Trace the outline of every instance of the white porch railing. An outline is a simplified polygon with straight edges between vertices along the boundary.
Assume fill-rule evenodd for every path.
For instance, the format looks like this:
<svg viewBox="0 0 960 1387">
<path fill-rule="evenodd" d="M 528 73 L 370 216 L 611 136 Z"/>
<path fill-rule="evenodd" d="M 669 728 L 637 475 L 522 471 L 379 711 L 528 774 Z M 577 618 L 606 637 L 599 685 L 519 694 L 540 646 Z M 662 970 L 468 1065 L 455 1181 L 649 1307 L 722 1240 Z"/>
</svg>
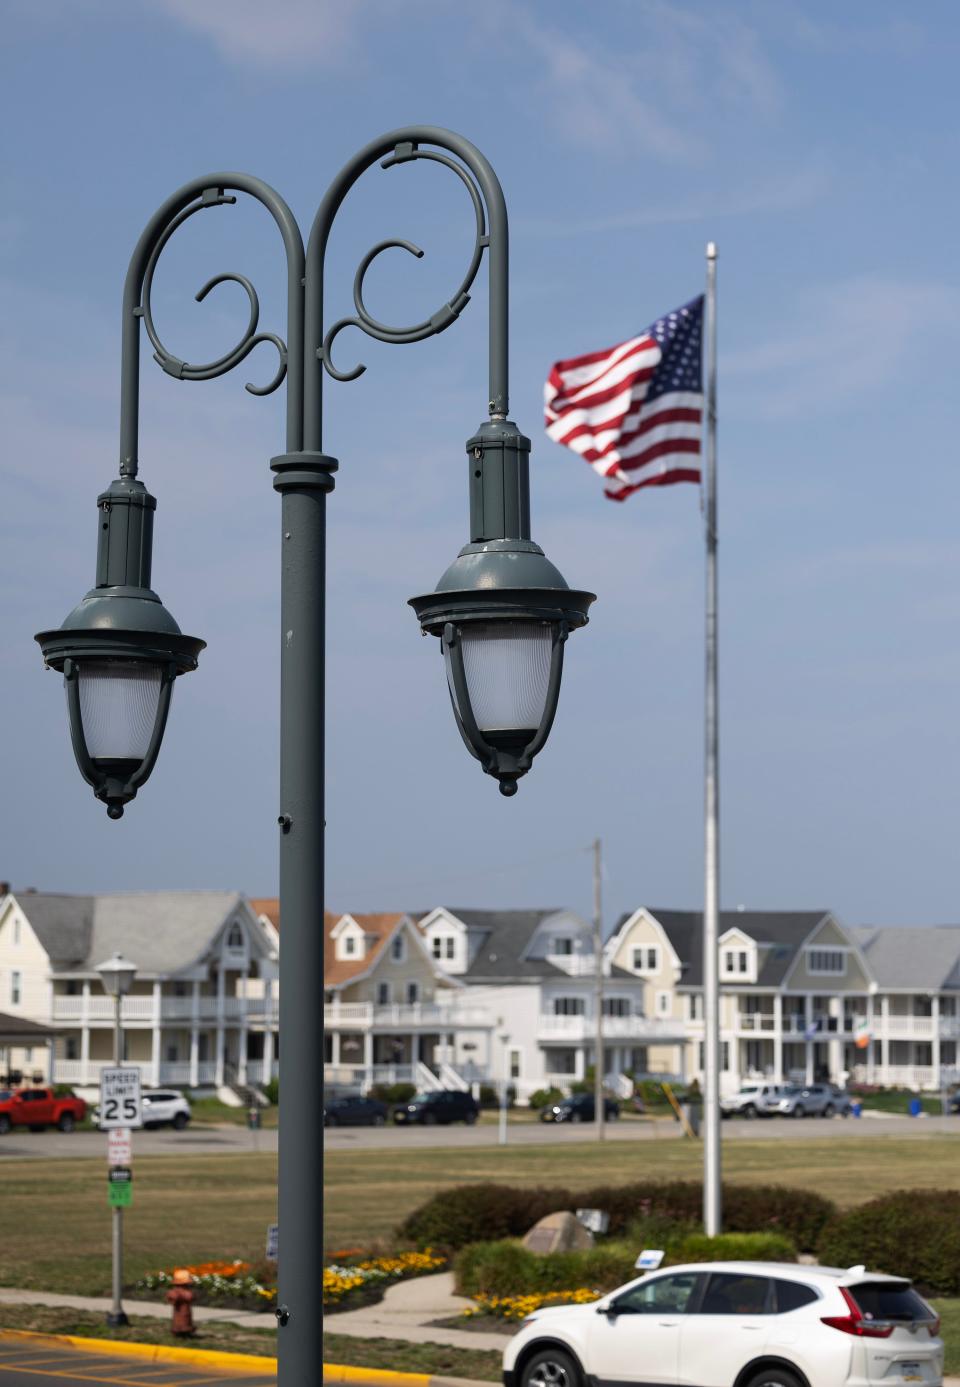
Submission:
<svg viewBox="0 0 960 1387">
<path fill-rule="evenodd" d="M 325 1026 L 329 1029 L 443 1030 L 454 1031 L 465 1029 L 492 1029 L 495 1019 L 490 1011 L 482 1007 L 466 1005 L 452 1007 L 428 1002 L 420 1003 L 377 1005 L 373 1003 L 347 1003 L 335 1002 L 324 1005 Z"/>
<path fill-rule="evenodd" d="M 746 1032 L 773 1034 L 776 1028 L 776 1020 L 775 1015 L 761 1012 L 751 1013 L 744 1012 L 739 1014 L 737 1021 L 739 1029 Z"/>
<path fill-rule="evenodd" d="M 179 1022 L 187 1027 L 195 1016 L 200 1023 L 212 1023 L 222 1018 L 226 1022 L 239 1021 L 245 1017 L 250 1022 L 277 1022 L 279 1015 L 279 1003 L 277 998 L 226 996 L 221 1009 L 217 996 L 204 994 L 198 997 L 195 1010 L 193 997 L 165 996 L 161 997 L 160 1018 L 163 1023 Z M 85 1013 L 83 996 L 56 995 L 53 1000 L 53 1021 L 82 1024 L 84 1013 L 90 1022 L 114 1024 L 114 1003 L 110 997 L 90 996 Z M 139 1022 L 151 1023 L 154 1019 L 154 1001 L 152 997 L 135 996 L 123 999 L 121 1016 L 124 1023 Z"/>
<path fill-rule="evenodd" d="M 683 1023 L 654 1020 L 640 1016 L 604 1016 L 603 1021 L 603 1035 L 605 1040 L 620 1040 L 651 1044 L 662 1043 L 679 1043 L 686 1037 Z M 593 1018 L 582 1015 L 559 1015 L 543 1014 L 538 1017 L 537 1041 L 555 1041 L 569 1044 L 592 1041 L 596 1033 L 596 1024 Z"/>
</svg>

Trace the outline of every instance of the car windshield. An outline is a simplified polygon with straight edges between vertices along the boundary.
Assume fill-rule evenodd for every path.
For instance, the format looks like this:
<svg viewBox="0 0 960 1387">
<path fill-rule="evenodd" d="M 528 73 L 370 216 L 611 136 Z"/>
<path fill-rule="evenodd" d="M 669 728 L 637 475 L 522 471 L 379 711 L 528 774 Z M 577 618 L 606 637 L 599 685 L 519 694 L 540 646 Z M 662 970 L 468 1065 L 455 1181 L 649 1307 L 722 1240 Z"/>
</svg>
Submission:
<svg viewBox="0 0 960 1387">
<path fill-rule="evenodd" d="M 422 1105 L 429 1101 L 432 1095 L 428 1093 L 417 1093 L 410 1101 L 410 1105 Z"/>
<path fill-rule="evenodd" d="M 788 1097 L 797 1095 L 803 1091 L 799 1086 L 794 1085 L 790 1085 L 785 1087 L 783 1091 L 784 1095 Z"/>
<path fill-rule="evenodd" d="M 741 1088 L 740 1093 L 743 1094 L 754 1094 L 758 1092 L 758 1085 L 746 1085 Z"/>
<path fill-rule="evenodd" d="M 13 1095 L 11 1091 L 7 1090 L 2 1090 L 0 1093 L 0 1101 L 6 1101 L 12 1098 Z"/>
<path fill-rule="evenodd" d="M 877 1282 L 850 1286 L 848 1290 L 857 1303 L 865 1320 L 904 1321 L 908 1322 L 929 1320 L 933 1318 L 933 1312 L 907 1282 Z"/>
</svg>

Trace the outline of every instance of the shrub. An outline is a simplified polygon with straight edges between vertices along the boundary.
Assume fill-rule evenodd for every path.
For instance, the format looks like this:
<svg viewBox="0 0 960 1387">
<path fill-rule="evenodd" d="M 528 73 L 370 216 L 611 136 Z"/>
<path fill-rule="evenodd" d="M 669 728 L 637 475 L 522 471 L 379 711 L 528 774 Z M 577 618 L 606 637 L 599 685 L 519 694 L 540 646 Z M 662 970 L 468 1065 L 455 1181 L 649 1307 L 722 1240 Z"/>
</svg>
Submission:
<svg viewBox="0 0 960 1387">
<path fill-rule="evenodd" d="M 690 1233 L 671 1249 L 670 1261 L 678 1263 L 735 1260 L 753 1261 L 796 1262 L 797 1254 L 794 1244 L 782 1234 L 758 1232 L 754 1233 L 728 1233 L 710 1237 L 702 1233 Z"/>
<path fill-rule="evenodd" d="M 960 1295 L 960 1191 L 902 1190 L 875 1199 L 834 1219 L 823 1231 L 817 1249 L 821 1263 L 842 1267 L 863 1264 L 873 1271 L 893 1273 L 913 1279 L 921 1290 L 929 1294 Z"/>
<path fill-rule="evenodd" d="M 500 1089 L 492 1085 L 482 1084 L 479 1089 L 479 1104 L 482 1109 L 498 1109 L 500 1105 Z M 507 1086 L 507 1107 L 512 1107 L 516 1098 L 516 1088 L 512 1085 Z"/>
<path fill-rule="evenodd" d="M 610 1215 L 609 1234 L 616 1238 L 633 1225 L 642 1227 L 654 1218 L 661 1222 L 650 1229 L 666 1225 L 681 1225 L 685 1231 L 699 1228 L 702 1214 L 702 1187 L 699 1182 L 650 1182 L 616 1186 L 601 1186 L 575 1192 L 560 1188 L 529 1190 L 492 1184 L 457 1187 L 441 1191 L 411 1214 L 399 1230 L 400 1236 L 417 1242 L 455 1249 L 476 1241 L 522 1235 L 546 1213 L 585 1207 L 603 1209 Z M 834 1204 L 815 1193 L 774 1186 L 724 1186 L 724 1222 L 730 1232 L 751 1233 L 761 1230 L 786 1235 L 801 1252 L 813 1251 L 826 1224 L 837 1213 Z"/>
<path fill-rule="evenodd" d="M 417 1090 L 415 1085 L 408 1083 L 384 1084 L 373 1084 L 368 1091 L 368 1096 L 390 1105 L 408 1103 L 413 1097 Z"/>
<path fill-rule="evenodd" d="M 279 1104 L 279 1079 L 274 1077 L 264 1084 L 262 1090 L 267 1099 L 269 1104 L 275 1106 Z"/>
<path fill-rule="evenodd" d="M 567 1291 L 582 1287 L 610 1290 L 633 1278 L 637 1250 L 631 1245 L 610 1243 L 587 1250 L 553 1253 L 546 1257 L 529 1251 L 514 1239 L 475 1243 L 462 1249 L 457 1256 L 455 1266 L 458 1292 L 465 1295 L 498 1297 L 556 1291 Z"/>
<path fill-rule="evenodd" d="M 562 1100 L 564 1096 L 563 1091 L 554 1087 L 536 1090 L 530 1094 L 528 1101 L 529 1106 L 536 1110 L 544 1108 Z"/>
</svg>

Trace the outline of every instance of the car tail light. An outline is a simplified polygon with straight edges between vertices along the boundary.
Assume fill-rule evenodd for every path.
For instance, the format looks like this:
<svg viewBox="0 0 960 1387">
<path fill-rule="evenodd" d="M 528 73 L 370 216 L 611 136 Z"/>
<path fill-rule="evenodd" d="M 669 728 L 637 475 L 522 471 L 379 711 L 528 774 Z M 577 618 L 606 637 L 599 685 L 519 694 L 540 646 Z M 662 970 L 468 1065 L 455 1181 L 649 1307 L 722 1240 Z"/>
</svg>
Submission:
<svg viewBox="0 0 960 1387">
<path fill-rule="evenodd" d="M 934 1319 L 927 1322 L 927 1328 L 931 1338 L 936 1337 L 940 1333 L 941 1321 L 939 1315 Z"/>
<path fill-rule="evenodd" d="M 824 1324 L 857 1337 L 886 1338 L 892 1334 L 894 1325 L 864 1319 L 859 1306 L 846 1288 L 840 1286 L 840 1292 L 848 1308 L 849 1314 L 840 1316 L 821 1317 Z"/>
</svg>

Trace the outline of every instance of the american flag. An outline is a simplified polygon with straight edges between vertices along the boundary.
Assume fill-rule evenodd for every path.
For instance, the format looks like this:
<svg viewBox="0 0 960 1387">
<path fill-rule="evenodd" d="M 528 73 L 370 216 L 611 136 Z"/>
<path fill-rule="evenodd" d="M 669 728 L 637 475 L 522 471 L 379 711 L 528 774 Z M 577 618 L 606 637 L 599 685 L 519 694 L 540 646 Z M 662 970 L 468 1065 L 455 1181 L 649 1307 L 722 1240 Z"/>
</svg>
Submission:
<svg viewBox="0 0 960 1387">
<path fill-rule="evenodd" d="M 622 501 L 642 487 L 700 481 L 701 426 L 703 409 L 702 338 L 704 299 L 702 295 L 656 321 L 644 333 L 610 349 L 558 362 L 551 369 L 544 391 L 546 432 L 553 440 L 574 449 L 604 478 L 607 498 Z"/>
</svg>

